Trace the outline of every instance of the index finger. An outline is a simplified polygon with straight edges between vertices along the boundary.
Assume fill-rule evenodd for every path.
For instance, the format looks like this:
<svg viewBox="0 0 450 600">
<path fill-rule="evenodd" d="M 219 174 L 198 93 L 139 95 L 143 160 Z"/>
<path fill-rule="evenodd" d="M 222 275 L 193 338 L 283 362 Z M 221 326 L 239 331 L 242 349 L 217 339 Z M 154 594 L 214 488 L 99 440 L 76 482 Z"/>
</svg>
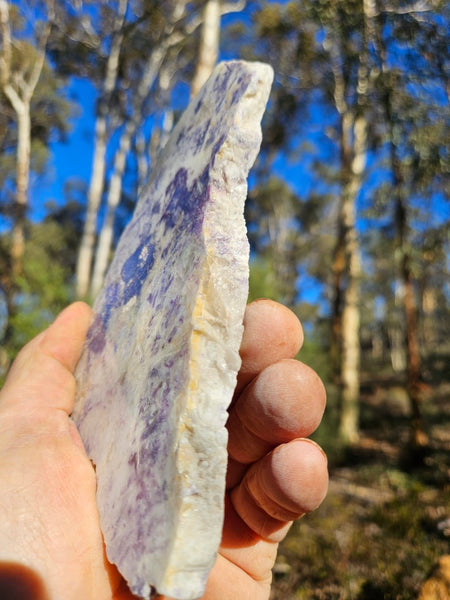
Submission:
<svg viewBox="0 0 450 600">
<path fill-rule="evenodd" d="M 266 299 L 253 301 L 247 306 L 244 318 L 244 331 L 240 351 L 242 363 L 238 376 L 235 396 L 239 394 L 246 385 L 261 371 L 272 364 L 286 358 L 294 358 L 302 346 L 303 340 L 303 331 L 299 320 L 291 310 L 277 302 Z"/>
</svg>

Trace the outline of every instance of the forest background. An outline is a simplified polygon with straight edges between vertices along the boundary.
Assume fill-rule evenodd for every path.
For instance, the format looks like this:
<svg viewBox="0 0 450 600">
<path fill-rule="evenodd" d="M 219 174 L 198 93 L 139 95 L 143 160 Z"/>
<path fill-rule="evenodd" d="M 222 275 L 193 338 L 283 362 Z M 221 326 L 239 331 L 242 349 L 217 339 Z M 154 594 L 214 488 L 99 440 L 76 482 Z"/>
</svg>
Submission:
<svg viewBox="0 0 450 600">
<path fill-rule="evenodd" d="M 54 318 L 58 311 L 77 297 L 91 301 L 101 285 L 114 247 L 133 210 L 135 200 L 180 113 L 205 81 L 218 59 L 241 58 L 269 62 L 275 68 L 275 82 L 263 124 L 263 146 L 250 178 L 246 215 L 251 246 L 250 298 L 268 296 L 287 304 L 300 316 L 306 331 L 306 344 L 299 357 L 316 369 L 327 384 L 328 410 L 316 437 L 329 453 L 331 480 L 329 498 L 315 515 L 298 522 L 282 547 L 274 573 L 273 598 L 415 599 L 429 570 L 447 550 L 449 534 L 450 387 L 448 142 L 449 138 L 449 4 L 439 0 L 168 1 L 136 0 L 0 0 L 0 377 L 4 377 L 17 350 Z"/>
</svg>

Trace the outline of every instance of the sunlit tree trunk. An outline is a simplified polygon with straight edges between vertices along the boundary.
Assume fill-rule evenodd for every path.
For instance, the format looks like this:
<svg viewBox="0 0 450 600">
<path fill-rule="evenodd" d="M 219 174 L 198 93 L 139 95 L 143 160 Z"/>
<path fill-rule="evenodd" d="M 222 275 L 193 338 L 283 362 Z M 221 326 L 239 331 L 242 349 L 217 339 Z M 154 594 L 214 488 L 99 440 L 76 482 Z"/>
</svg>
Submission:
<svg viewBox="0 0 450 600">
<path fill-rule="evenodd" d="M 191 85 L 191 96 L 195 96 L 199 91 L 211 74 L 217 61 L 219 48 L 221 9 L 221 0 L 207 0 L 203 10 L 203 20 L 200 43 L 197 61 L 196 70 Z"/>
<path fill-rule="evenodd" d="M 17 177 L 16 182 L 16 200 L 14 214 L 14 223 L 12 231 L 11 248 L 11 256 L 12 274 L 13 280 L 22 273 L 22 265 L 25 248 L 25 232 L 26 212 L 28 204 L 28 196 L 30 173 L 31 133 L 31 124 L 30 103 L 24 100 L 21 105 L 20 109 L 16 110 L 17 118 L 18 134 L 16 168 Z"/>
<path fill-rule="evenodd" d="M 21 273 L 25 244 L 25 221 L 28 198 L 30 175 L 31 134 L 31 102 L 42 72 L 45 61 L 47 43 L 50 32 L 53 14 L 53 5 L 50 1 L 47 6 L 47 22 L 41 34 L 38 45 L 34 50 L 32 69 L 29 69 L 29 60 L 25 63 L 21 72 L 21 65 L 12 65 L 12 50 L 14 43 L 11 36 L 11 27 L 9 9 L 9 3 L 5 0 L 0 0 L 0 24 L 2 39 L 2 45 L 0 53 L 0 78 L 2 90 L 15 112 L 17 125 L 16 174 L 16 195 L 11 244 L 11 275 L 13 280 Z"/>
<path fill-rule="evenodd" d="M 93 162 L 87 200 L 87 208 L 83 231 L 77 258 L 76 273 L 76 297 L 81 298 L 87 297 L 88 293 L 96 237 L 98 213 L 103 195 L 106 166 L 106 152 L 108 140 L 108 118 L 110 97 L 116 86 L 119 67 L 119 61 L 123 40 L 123 29 L 128 2 L 128 0 L 120 0 L 113 32 L 111 46 L 107 61 L 104 81 L 97 108 L 98 112 L 95 125 Z"/>
<path fill-rule="evenodd" d="M 107 197 L 107 204 L 105 216 L 99 236 L 95 257 L 90 293 L 91 297 L 94 298 L 100 290 L 109 260 L 110 250 L 111 252 L 114 230 L 115 212 L 120 201 L 122 188 L 122 180 L 125 170 L 126 160 L 131 144 L 131 132 L 126 131 L 130 128 L 128 123 L 121 137 L 118 150 L 116 152 L 114 162 L 114 169 L 109 184 L 109 189 Z"/>
<path fill-rule="evenodd" d="M 367 145 L 367 123 L 364 116 L 360 116 L 355 121 L 353 127 L 353 159 L 350 166 L 348 181 L 343 190 L 342 220 L 345 233 L 344 240 L 344 247 L 347 285 L 344 295 L 342 314 L 342 330 L 341 367 L 340 371 L 341 387 L 340 438 L 348 443 L 355 443 L 359 437 L 360 385 L 360 289 L 361 267 L 360 248 L 356 224 L 356 202 L 362 183 L 362 176 L 366 165 Z"/>
<path fill-rule="evenodd" d="M 346 230 L 344 214 L 349 200 L 343 188 L 339 201 L 336 223 L 336 243 L 334 248 L 332 266 L 332 302 L 330 355 L 331 359 L 332 374 L 336 383 L 341 384 L 342 342 L 343 331 L 342 322 L 342 316 L 345 288 L 345 274 L 347 266 L 345 246 L 346 242 Z M 341 171 L 343 175 L 343 185 L 345 186 L 346 173 L 349 171 L 351 158 L 351 143 L 352 115 L 345 98 L 346 90 L 343 68 L 343 59 L 340 49 L 340 41 L 334 32 L 329 34 L 324 43 L 325 49 L 329 54 L 333 74 L 334 94 L 334 105 L 340 116 L 340 133 Z"/>
<path fill-rule="evenodd" d="M 203 11 L 201 35 L 196 67 L 193 79 L 191 85 L 191 97 L 195 96 L 210 76 L 217 62 L 219 53 L 221 17 L 225 14 L 233 12 L 238 12 L 244 9 L 246 4 L 246 0 L 238 0 L 234 2 L 226 2 L 223 0 L 206 0 Z"/>
<path fill-rule="evenodd" d="M 356 225 L 356 203 L 361 187 L 367 160 L 367 98 L 369 91 L 369 68 L 368 41 L 372 33 L 372 0 L 363 0 L 364 25 L 361 34 L 362 46 L 360 51 L 356 84 L 356 99 L 353 106 L 349 106 L 347 99 L 347 90 L 348 82 L 344 74 L 345 63 L 342 51 L 343 42 L 332 34 L 328 43 L 334 80 L 334 99 L 336 108 L 341 118 L 341 128 L 340 132 L 342 187 L 337 223 L 337 236 L 333 264 L 334 299 L 333 303 L 331 356 L 335 373 L 337 368 L 340 387 L 340 413 L 339 434 L 344 443 L 354 444 L 359 437 L 360 387 L 360 289 L 361 267 L 360 247 Z"/>
</svg>

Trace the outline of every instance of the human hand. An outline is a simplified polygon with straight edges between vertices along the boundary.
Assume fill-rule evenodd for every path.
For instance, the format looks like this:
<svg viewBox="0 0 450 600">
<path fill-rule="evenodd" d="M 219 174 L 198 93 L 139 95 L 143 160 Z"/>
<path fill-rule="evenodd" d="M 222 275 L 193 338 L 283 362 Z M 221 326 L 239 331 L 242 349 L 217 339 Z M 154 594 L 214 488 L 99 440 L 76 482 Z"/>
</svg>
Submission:
<svg viewBox="0 0 450 600">
<path fill-rule="evenodd" d="M 28 344 L 17 357 L 0 396 L 0 597 L 27 600 L 127 600 L 134 599 L 116 569 L 106 560 L 95 499 L 95 472 L 84 451 L 78 432 L 69 417 L 73 406 L 75 383 L 72 373 L 80 354 L 91 316 L 88 306 L 78 302 L 64 311 L 51 327 Z M 271 571 L 276 555 L 277 543 L 284 537 L 292 520 L 316 507 L 324 497 L 327 485 L 326 459 L 319 447 L 302 437 L 310 434 L 321 420 L 326 395 L 319 379 L 307 366 L 292 360 L 301 344 L 301 328 L 296 318 L 288 309 L 270 301 L 258 301 L 247 308 L 241 353 L 242 365 L 229 418 L 229 465 L 224 532 L 219 555 L 208 582 L 204 600 L 263 600 L 269 596 Z"/>
</svg>

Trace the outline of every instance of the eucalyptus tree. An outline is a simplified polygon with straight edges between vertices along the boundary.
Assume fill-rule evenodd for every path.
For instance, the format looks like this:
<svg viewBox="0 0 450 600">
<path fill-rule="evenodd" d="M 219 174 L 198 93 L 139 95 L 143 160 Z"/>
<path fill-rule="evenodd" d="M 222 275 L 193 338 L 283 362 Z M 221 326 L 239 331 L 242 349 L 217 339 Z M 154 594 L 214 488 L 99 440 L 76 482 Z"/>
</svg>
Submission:
<svg viewBox="0 0 450 600">
<path fill-rule="evenodd" d="M 414 212 L 410 210 L 420 194 L 430 197 L 441 183 L 446 155 L 444 150 L 446 69 L 448 65 L 448 39 L 445 35 L 445 2 L 424 0 L 399 3 L 370 0 L 259 2 L 259 9 L 253 13 L 254 35 L 247 50 L 250 56 L 267 60 L 275 66 L 276 75 L 271 107 L 266 121 L 262 155 L 266 161 L 260 171 L 264 179 L 283 160 L 297 161 L 303 177 L 300 184 L 313 190 L 316 197 L 335 198 L 332 202 L 323 202 L 316 214 L 321 230 L 316 238 L 319 260 L 297 253 L 297 259 L 313 268 L 319 262 L 330 265 L 328 269 L 319 271 L 328 290 L 332 323 L 331 356 L 341 388 L 341 437 L 351 443 L 358 438 L 361 281 L 369 272 L 361 263 L 369 259 L 361 246 L 362 207 L 373 206 L 386 186 L 386 177 L 391 177 L 390 195 L 386 202 L 396 216 L 390 229 L 397 231 L 397 256 L 403 255 L 398 281 L 412 281 L 412 273 L 405 258 L 405 241 Z M 416 327 L 411 301 L 415 296 L 409 293 L 402 297 L 410 304 L 405 305 L 409 388 L 417 387 L 417 346 L 411 333 Z M 297 221 L 291 219 L 290 224 L 302 239 L 309 234 Z M 259 227 L 261 243 L 268 238 L 265 229 Z M 437 93 L 439 109 L 433 108 L 433 93 Z M 303 203 L 309 192 L 298 194 Z M 326 248 L 319 241 L 325 232 Z M 259 219 L 266 209 L 261 203 Z M 330 218 L 334 215 L 334 227 L 330 229 Z M 390 48 L 382 50 L 388 38 Z M 419 404 L 412 402 L 415 413 Z"/>
<path fill-rule="evenodd" d="M 220 46 L 220 37 L 221 17 L 231 12 L 239 12 L 244 10 L 246 4 L 246 0 L 237 0 L 233 2 L 226 2 L 223 0 L 206 0 L 203 7 L 200 41 L 198 47 L 195 70 L 191 85 L 191 96 L 195 96 L 206 81 L 210 75 L 218 59 Z"/>
<path fill-rule="evenodd" d="M 124 0 L 108 1 L 79 0 L 58 2 L 56 8 L 56 26 L 52 36 L 50 47 L 52 58 L 60 72 L 85 79 L 91 83 L 96 92 L 96 106 L 91 171 L 86 202 L 86 217 L 78 253 L 76 273 L 76 296 L 87 297 L 89 288 L 97 238 L 99 216 L 108 178 L 108 160 L 115 147 L 115 138 L 122 129 L 129 115 L 129 97 L 133 92 L 134 82 L 130 81 L 126 65 L 127 61 L 134 60 L 138 71 L 155 40 L 155 33 L 161 25 L 161 3 L 150 0 Z M 140 31 L 143 38 L 147 35 L 147 47 L 140 46 L 140 54 L 132 43 L 136 38 L 136 30 Z"/>
<path fill-rule="evenodd" d="M 308 174 L 317 180 L 317 189 L 311 196 L 316 202 L 320 195 L 317 190 L 324 190 L 323 196 L 336 198 L 332 207 L 322 202 L 317 217 L 323 229 L 330 228 L 330 214 L 334 215 L 334 248 L 327 249 L 329 269 L 325 280 L 331 291 L 332 332 L 331 355 L 341 387 L 341 436 L 350 443 L 358 439 L 359 371 L 360 356 L 359 327 L 361 261 L 356 206 L 363 186 L 367 157 L 370 120 L 371 76 L 373 67 L 368 44 L 370 32 L 369 1 L 347 0 L 343 2 L 312 2 L 264 3 L 255 18 L 258 31 L 259 47 L 276 66 L 276 85 L 274 93 L 274 105 L 266 134 L 266 143 L 270 145 L 272 154 L 278 149 L 289 150 L 293 145 L 293 135 L 310 143 L 314 136 L 308 131 L 314 118 L 316 130 L 322 128 L 322 140 L 316 132 L 318 143 L 316 165 L 321 161 L 329 163 Z M 320 156 L 320 148 L 327 148 L 328 159 Z M 317 112 L 321 114 L 317 122 Z"/>
<path fill-rule="evenodd" d="M 123 0 L 94 2 L 90 0 L 80 0 L 76 2 L 58 2 L 58 35 L 53 38 L 52 57 L 63 72 L 88 78 L 97 90 L 97 101 L 92 166 L 87 199 L 86 220 L 79 248 L 76 273 L 76 296 L 83 297 L 94 296 L 101 283 L 108 260 L 113 234 L 115 212 L 122 196 L 123 180 L 132 145 L 144 149 L 138 158 L 141 175 L 146 171 L 145 149 L 149 146 L 142 136 L 152 110 L 152 100 L 158 92 L 159 77 L 165 64 L 165 74 L 172 71 L 167 64 L 180 54 L 180 48 L 187 35 L 198 26 L 200 19 L 196 17 L 196 5 L 201 3 L 178 0 L 162 3 L 156 0 Z M 106 196 L 106 217 L 100 225 L 99 211 Z M 112 156 L 112 171 L 108 172 L 107 165 Z M 170 89 L 166 99 L 170 98 Z"/>
<path fill-rule="evenodd" d="M 2 108 L 0 122 L 0 143 L 1 147 L 0 176 L 2 191 L 1 209 L 5 227 L 1 228 L 0 255 L 1 268 L 0 279 L 2 303 L 7 309 L 6 326 L 2 328 L 3 343 L 8 346 L 13 334 L 13 322 L 17 315 L 19 302 L 25 298 L 28 275 L 24 263 L 30 226 L 27 213 L 33 205 L 30 189 L 33 175 L 41 174 L 45 169 L 50 152 L 50 143 L 68 132 L 72 106 L 64 92 L 65 79 L 56 73 L 48 56 L 48 48 L 51 31 L 54 25 L 54 3 L 33 1 L 26 6 L 2 0 L 0 4 L 0 104 Z"/>
<path fill-rule="evenodd" d="M 51 1 L 46 6 L 47 15 L 45 19 L 35 20 L 34 39 L 28 40 L 25 32 L 16 29 L 20 19 L 15 7 L 10 7 L 8 0 L 0 0 L 0 23 L 2 44 L 0 54 L 0 82 L 2 91 L 14 111 L 14 120 L 17 128 L 16 149 L 16 188 L 11 246 L 12 277 L 18 276 L 22 270 L 22 261 L 25 243 L 25 215 L 28 204 L 32 131 L 32 102 L 44 69 L 46 60 L 46 49 L 51 29 L 54 7 Z"/>
<path fill-rule="evenodd" d="M 390 177 L 389 196 L 384 198 L 385 209 L 390 213 L 395 239 L 395 259 L 397 287 L 400 291 L 404 311 L 407 390 L 410 398 L 412 418 L 412 443 L 417 446 L 425 445 L 428 441 L 421 415 L 422 359 L 419 336 L 418 285 L 420 275 L 417 268 L 420 263 L 414 258 L 420 248 L 413 246 L 418 237 L 413 225 L 424 231 L 431 202 L 435 196 L 444 193 L 445 175 L 448 170 L 448 119 L 450 115 L 448 97 L 449 35 L 445 28 L 445 3 L 436 2 L 417 2 L 396 11 L 390 9 L 389 2 L 378 12 L 376 22 L 376 48 L 379 59 L 379 75 L 377 83 L 380 101 L 385 120 L 384 140 Z"/>
</svg>

